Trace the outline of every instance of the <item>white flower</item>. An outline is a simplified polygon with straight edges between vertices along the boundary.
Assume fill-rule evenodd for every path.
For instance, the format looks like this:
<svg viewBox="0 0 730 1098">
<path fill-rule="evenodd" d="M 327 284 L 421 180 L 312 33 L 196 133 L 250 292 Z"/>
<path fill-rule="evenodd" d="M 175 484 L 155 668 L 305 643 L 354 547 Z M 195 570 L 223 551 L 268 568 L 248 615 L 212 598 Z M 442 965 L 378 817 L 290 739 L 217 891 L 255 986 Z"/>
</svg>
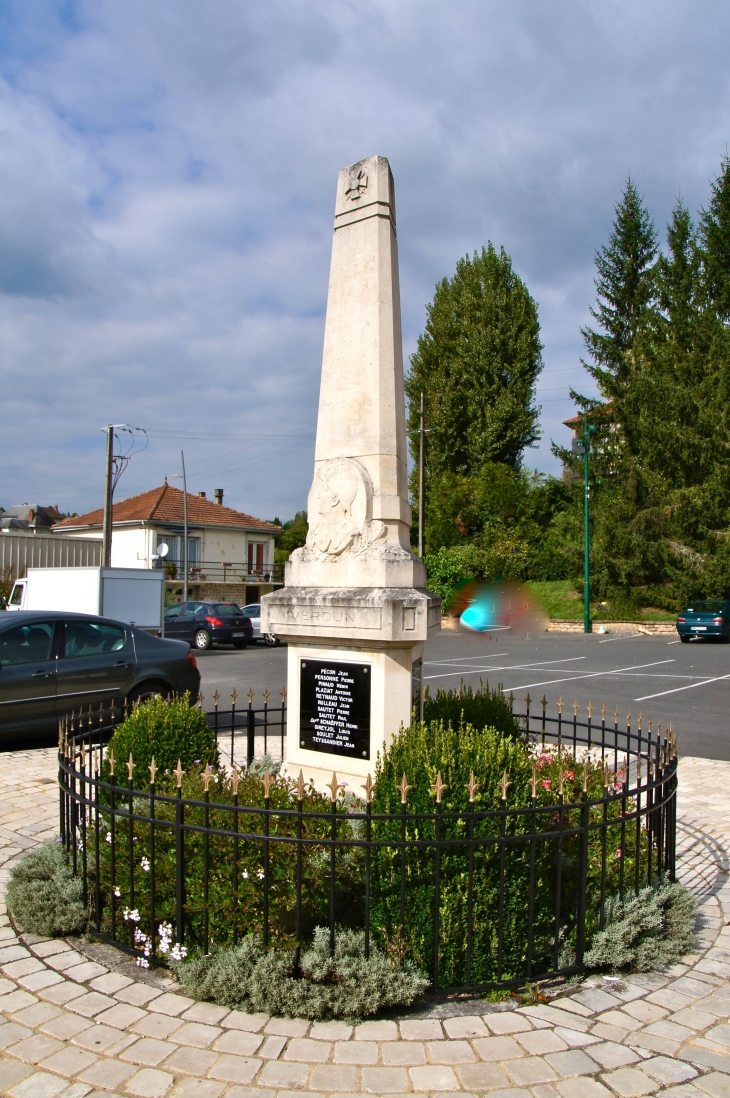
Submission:
<svg viewBox="0 0 730 1098">
<path fill-rule="evenodd" d="M 140 915 L 138 909 L 133 909 L 125 908 L 123 912 L 123 917 L 125 921 L 138 922 L 140 921 Z"/>
<path fill-rule="evenodd" d="M 119 888 L 115 886 L 113 889 L 114 896 L 119 899 L 121 894 Z"/>
<path fill-rule="evenodd" d="M 110 831 L 108 831 L 106 837 L 106 842 L 110 844 L 111 844 L 112 840 L 112 835 Z"/>
<path fill-rule="evenodd" d="M 176 961 L 182 961 L 187 955 L 187 948 L 181 945 L 176 945 L 171 948 L 170 954 L 171 958 Z"/>
<path fill-rule="evenodd" d="M 247 870 L 243 870 L 242 875 L 243 879 L 248 879 L 249 875 Z"/>
<path fill-rule="evenodd" d="M 257 877 L 261 880 L 263 880 L 265 876 L 265 873 L 262 867 L 257 870 Z"/>
<path fill-rule="evenodd" d="M 143 856 L 140 863 L 141 867 L 144 872 L 149 872 L 150 868 L 150 863 L 149 859 L 145 856 Z"/>
</svg>

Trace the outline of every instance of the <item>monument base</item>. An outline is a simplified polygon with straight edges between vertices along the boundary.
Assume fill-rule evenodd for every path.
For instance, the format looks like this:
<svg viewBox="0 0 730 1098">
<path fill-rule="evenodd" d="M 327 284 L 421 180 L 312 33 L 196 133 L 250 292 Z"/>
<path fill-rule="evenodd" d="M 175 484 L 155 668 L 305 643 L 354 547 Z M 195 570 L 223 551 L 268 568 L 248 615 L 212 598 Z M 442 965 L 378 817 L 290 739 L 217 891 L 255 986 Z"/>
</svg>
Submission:
<svg viewBox="0 0 730 1098">
<path fill-rule="evenodd" d="M 287 725 L 285 774 L 296 778 L 300 770 L 322 790 L 331 781 L 333 770 L 360 797 L 362 784 L 369 773 L 374 777 L 376 756 L 401 728 L 410 726 L 414 710 L 420 718 L 422 704 L 423 642 L 440 630 L 440 599 L 416 588 L 334 589 L 287 587 L 262 598 L 262 632 L 272 632 L 288 643 Z"/>
</svg>

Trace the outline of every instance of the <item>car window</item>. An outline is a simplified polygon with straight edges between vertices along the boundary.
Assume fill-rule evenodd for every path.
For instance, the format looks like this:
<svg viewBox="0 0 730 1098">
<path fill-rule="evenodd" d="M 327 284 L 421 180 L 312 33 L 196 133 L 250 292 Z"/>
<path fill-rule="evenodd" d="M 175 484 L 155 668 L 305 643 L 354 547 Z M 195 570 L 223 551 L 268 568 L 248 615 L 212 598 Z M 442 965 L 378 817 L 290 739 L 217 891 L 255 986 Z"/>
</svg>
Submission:
<svg viewBox="0 0 730 1098">
<path fill-rule="evenodd" d="M 694 612 L 696 613 L 709 612 L 718 613 L 722 611 L 724 607 L 724 602 L 717 600 L 702 600 L 693 603 L 693 606 L 688 608 L 685 612 L 690 613 Z"/>
<path fill-rule="evenodd" d="M 185 604 L 180 604 L 174 606 L 170 608 L 165 611 L 165 620 L 175 618 L 181 615 L 182 611 L 184 610 Z"/>
<path fill-rule="evenodd" d="M 220 603 L 209 606 L 209 612 L 213 615 L 222 618 L 241 616 L 242 611 L 235 603 Z"/>
<path fill-rule="evenodd" d="M 96 655 L 100 656 L 122 650 L 125 644 L 125 631 L 119 627 L 101 622 L 67 621 L 65 627 L 64 658 L 70 658 Z"/>
<path fill-rule="evenodd" d="M 34 622 L 5 631 L 0 635 L 0 664 L 4 666 L 47 661 L 50 657 L 53 634 L 53 624 L 45 622 Z"/>
<path fill-rule="evenodd" d="M 254 617 L 260 617 L 260 604 L 251 604 L 242 608 L 242 612 L 245 616 Z"/>
<path fill-rule="evenodd" d="M 207 604 L 199 603 L 189 603 L 188 602 L 184 617 L 193 617 L 198 616 L 207 610 Z"/>
</svg>

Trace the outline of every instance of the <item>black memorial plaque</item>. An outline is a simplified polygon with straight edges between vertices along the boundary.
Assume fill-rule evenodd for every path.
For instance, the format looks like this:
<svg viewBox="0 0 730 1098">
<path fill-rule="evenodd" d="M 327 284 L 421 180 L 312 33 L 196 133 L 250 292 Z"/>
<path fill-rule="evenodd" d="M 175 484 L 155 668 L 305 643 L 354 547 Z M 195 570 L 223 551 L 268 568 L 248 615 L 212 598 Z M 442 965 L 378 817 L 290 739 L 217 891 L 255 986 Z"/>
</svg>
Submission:
<svg viewBox="0 0 730 1098">
<path fill-rule="evenodd" d="M 305 749 L 364 759 L 370 759 L 371 668 L 367 665 L 313 660 L 301 660 L 300 671 L 300 746 Z"/>
</svg>

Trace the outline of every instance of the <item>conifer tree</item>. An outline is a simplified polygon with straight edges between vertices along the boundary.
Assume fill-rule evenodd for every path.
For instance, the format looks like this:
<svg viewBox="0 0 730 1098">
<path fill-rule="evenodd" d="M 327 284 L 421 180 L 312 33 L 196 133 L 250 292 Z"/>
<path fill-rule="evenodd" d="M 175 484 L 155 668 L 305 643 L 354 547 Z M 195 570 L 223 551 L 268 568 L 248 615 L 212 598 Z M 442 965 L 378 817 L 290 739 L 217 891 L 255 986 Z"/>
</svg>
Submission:
<svg viewBox="0 0 730 1098">
<path fill-rule="evenodd" d="M 654 318 L 655 304 L 653 265 L 657 251 L 657 237 L 652 220 L 630 176 L 615 210 L 615 218 L 608 244 L 601 247 L 596 254 L 596 277 L 597 307 L 590 312 L 599 325 L 599 331 L 586 326 L 582 334 L 592 362 L 583 364 L 595 380 L 603 397 L 613 402 L 613 421 L 622 427 L 630 451 L 635 451 L 637 441 L 631 430 L 632 416 L 630 406 L 632 381 L 638 373 L 642 339 Z"/>
<path fill-rule="evenodd" d="M 432 302 L 427 308 L 426 331 L 420 336 L 406 383 L 412 453 L 417 463 L 420 390 L 425 390 L 427 411 L 426 468 L 428 478 L 448 473 L 470 476 L 494 461 L 518 470 L 524 449 L 538 439 L 539 408 L 535 405 L 535 385 L 542 363 L 537 306 L 503 248 L 498 253 L 491 242 L 480 253 L 460 259 L 453 278 L 444 278 L 438 285 Z M 417 488 L 417 472 L 412 487 Z"/>
</svg>

